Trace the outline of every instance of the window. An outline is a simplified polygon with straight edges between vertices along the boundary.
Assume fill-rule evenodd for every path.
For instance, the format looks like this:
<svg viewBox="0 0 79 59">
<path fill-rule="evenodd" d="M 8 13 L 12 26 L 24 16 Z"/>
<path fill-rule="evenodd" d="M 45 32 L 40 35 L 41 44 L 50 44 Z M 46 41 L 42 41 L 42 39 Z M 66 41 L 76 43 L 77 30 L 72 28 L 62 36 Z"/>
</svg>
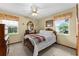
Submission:
<svg viewBox="0 0 79 59">
<path fill-rule="evenodd" d="M 69 24 L 69 20 L 67 19 L 58 20 L 60 19 L 56 20 L 55 23 L 56 31 L 59 33 L 68 34 L 69 33 L 68 28 Z"/>
<path fill-rule="evenodd" d="M 2 20 L 2 23 L 5 24 L 5 33 L 6 31 L 10 34 L 13 34 L 18 33 L 18 21 L 6 20 Z"/>
</svg>

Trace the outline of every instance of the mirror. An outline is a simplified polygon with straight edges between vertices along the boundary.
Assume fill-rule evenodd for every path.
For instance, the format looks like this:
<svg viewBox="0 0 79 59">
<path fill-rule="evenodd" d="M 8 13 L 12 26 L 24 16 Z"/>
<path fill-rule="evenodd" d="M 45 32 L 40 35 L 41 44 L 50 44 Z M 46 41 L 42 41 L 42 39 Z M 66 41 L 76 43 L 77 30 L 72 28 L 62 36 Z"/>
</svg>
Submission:
<svg viewBox="0 0 79 59">
<path fill-rule="evenodd" d="M 32 21 L 29 21 L 27 24 L 27 30 L 31 30 L 30 31 L 34 30 L 34 25 Z"/>
</svg>

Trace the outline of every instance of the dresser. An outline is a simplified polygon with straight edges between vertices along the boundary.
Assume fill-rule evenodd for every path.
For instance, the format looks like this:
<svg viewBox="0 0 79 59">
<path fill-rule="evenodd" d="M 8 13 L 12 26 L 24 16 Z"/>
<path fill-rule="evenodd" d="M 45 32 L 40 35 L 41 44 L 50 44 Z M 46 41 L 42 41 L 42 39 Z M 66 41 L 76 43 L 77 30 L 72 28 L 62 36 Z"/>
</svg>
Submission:
<svg viewBox="0 0 79 59">
<path fill-rule="evenodd" d="M 4 24 L 0 24 L 0 56 L 6 56 L 7 49 L 5 37 L 5 25 Z"/>
</svg>

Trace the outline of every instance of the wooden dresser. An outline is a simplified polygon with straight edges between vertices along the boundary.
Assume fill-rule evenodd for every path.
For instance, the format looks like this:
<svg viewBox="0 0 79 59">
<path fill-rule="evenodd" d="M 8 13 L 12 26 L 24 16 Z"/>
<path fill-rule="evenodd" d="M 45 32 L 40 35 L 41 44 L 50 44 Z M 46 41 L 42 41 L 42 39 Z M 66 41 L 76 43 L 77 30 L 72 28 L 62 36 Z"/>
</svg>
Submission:
<svg viewBox="0 0 79 59">
<path fill-rule="evenodd" d="M 6 56 L 6 52 L 7 48 L 5 38 L 5 25 L 4 24 L 0 24 L 0 56 Z"/>
<path fill-rule="evenodd" d="M 24 35 L 31 34 L 36 34 L 36 30 L 32 31 L 26 30 L 25 31 Z"/>
</svg>

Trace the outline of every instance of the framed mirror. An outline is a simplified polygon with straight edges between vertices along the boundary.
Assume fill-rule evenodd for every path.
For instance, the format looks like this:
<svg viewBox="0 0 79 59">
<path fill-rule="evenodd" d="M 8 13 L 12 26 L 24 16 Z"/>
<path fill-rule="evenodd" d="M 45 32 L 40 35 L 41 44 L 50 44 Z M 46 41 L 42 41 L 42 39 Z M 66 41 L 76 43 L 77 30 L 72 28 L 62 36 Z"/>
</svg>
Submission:
<svg viewBox="0 0 79 59">
<path fill-rule="evenodd" d="M 32 30 L 30 31 L 34 30 L 34 25 L 32 21 L 28 21 L 30 22 L 27 22 L 27 30 Z"/>
</svg>

